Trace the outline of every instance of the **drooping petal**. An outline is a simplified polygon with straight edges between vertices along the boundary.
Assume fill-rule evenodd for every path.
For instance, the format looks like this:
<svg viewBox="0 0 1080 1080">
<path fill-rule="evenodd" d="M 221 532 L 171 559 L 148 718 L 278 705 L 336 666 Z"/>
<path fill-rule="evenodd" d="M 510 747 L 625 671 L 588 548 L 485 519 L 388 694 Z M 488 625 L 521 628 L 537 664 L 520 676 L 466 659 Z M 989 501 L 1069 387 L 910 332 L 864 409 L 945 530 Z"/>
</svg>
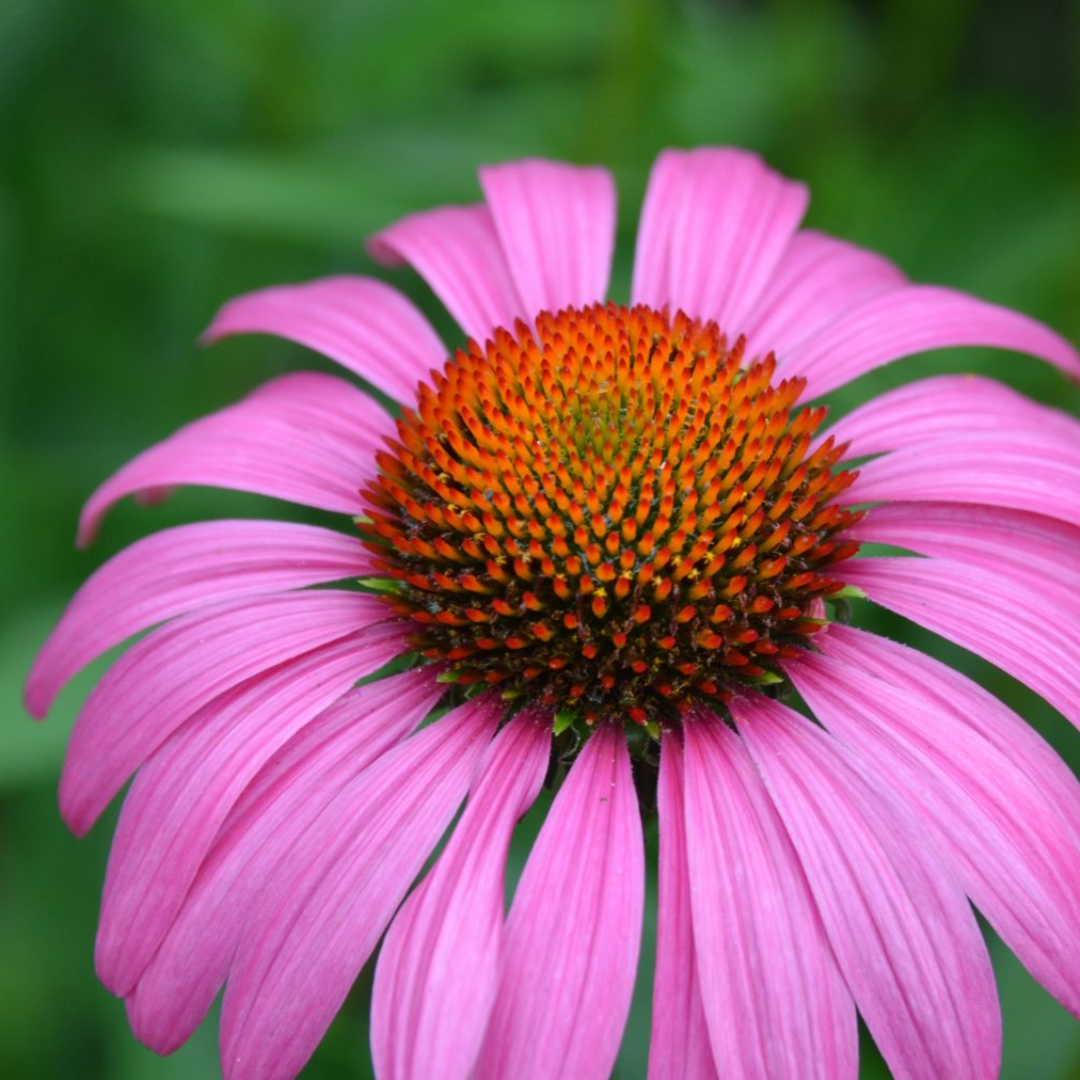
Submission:
<svg viewBox="0 0 1080 1080">
<path fill-rule="evenodd" d="M 1080 564 L 1076 561 L 1080 546 L 1080 527 L 1043 515 L 975 504 L 912 502 L 896 502 L 876 507 L 849 531 L 861 541 L 899 546 L 922 555 L 956 560 L 1008 575 L 1034 588 L 1057 592 L 1073 591 L 1080 596 Z"/>
<path fill-rule="evenodd" d="M 83 706 L 72 733 L 60 783 L 60 808 L 65 821 L 79 835 L 87 831 L 130 774 L 187 719 L 210 701 L 261 671 L 386 617 L 387 609 L 378 599 L 347 592 L 322 590 L 236 600 L 176 619 L 136 643 L 106 672 Z"/>
<path fill-rule="evenodd" d="M 171 1053 L 193 1033 L 224 983 L 236 947 L 251 912 L 283 856 L 341 790 L 419 724 L 444 691 L 429 666 L 353 690 L 299 732 L 263 769 L 235 804 L 196 877 L 182 907 L 126 1004 L 135 1036 L 159 1053 Z"/>
<path fill-rule="evenodd" d="M 79 544 L 90 543 L 105 512 L 124 496 L 190 484 L 249 491 L 332 511 L 355 514 L 364 512 L 358 490 L 372 474 L 374 452 L 383 447 L 382 438 L 393 430 L 392 419 L 372 398 L 344 380 L 325 375 L 301 373 L 275 379 L 236 404 L 191 423 L 136 457 L 97 489 L 84 508 L 79 522 Z"/>
<path fill-rule="evenodd" d="M 58 691 L 84 665 L 133 634 L 185 612 L 244 595 L 283 591 L 371 572 L 371 559 L 358 538 L 311 526 L 280 522 L 235 520 L 194 524 L 161 531 L 132 544 L 95 572 L 78 591 L 37 656 L 26 684 L 27 709 L 35 716 L 44 716 Z"/>
<path fill-rule="evenodd" d="M 806 186 L 786 180 L 768 168 L 756 155 L 732 148 L 706 148 L 689 151 L 667 150 L 660 154 L 652 170 L 642 212 L 636 249 L 632 294 L 633 302 L 681 309 L 695 317 L 715 319 L 732 339 L 742 331 L 745 317 L 769 281 L 805 211 L 808 200 Z"/>
<path fill-rule="evenodd" d="M 604 168 L 578 167 L 551 161 L 531 159 L 481 168 L 480 181 L 517 291 L 530 317 L 539 312 L 597 303 L 605 300 L 614 246 L 616 218 L 616 193 L 611 176 Z"/>
<path fill-rule="evenodd" d="M 845 581 L 862 589 L 871 600 L 984 657 L 1041 695 L 1072 722 L 1080 727 L 1080 682 L 1075 663 L 1076 642 L 1080 639 L 1080 624 L 1077 614 L 1054 597 L 1018 583 L 1012 577 L 953 560 L 908 558 L 860 558 L 845 565 Z"/>
<path fill-rule="evenodd" d="M 851 456 L 862 456 L 914 446 L 959 434 L 1009 433 L 1018 429 L 1052 432 L 1063 438 L 1080 439 L 1080 424 L 1067 414 L 1041 405 L 995 380 L 972 375 L 944 375 L 924 379 L 879 395 L 858 407 L 826 430 L 836 443 L 851 442 Z"/>
<path fill-rule="evenodd" d="M 412 403 L 417 382 L 427 378 L 431 368 L 441 366 L 448 352 L 428 322 L 402 294 L 381 282 L 369 278 L 340 276 L 294 285 L 275 286 L 232 299 L 218 313 L 203 337 L 208 343 L 241 333 L 265 333 L 284 337 L 328 356 L 402 403 Z"/>
<path fill-rule="evenodd" d="M 516 319 L 531 319 L 536 313 L 527 310 L 517 291 L 490 211 L 484 204 L 469 206 L 445 206 L 407 216 L 370 238 L 368 249 L 373 258 L 387 265 L 409 264 L 422 276 L 468 336 L 483 344 L 497 327 L 513 328 Z"/>
<path fill-rule="evenodd" d="M 416 875 L 452 819 L 503 711 L 500 699 L 487 695 L 466 703 L 389 752 L 340 791 L 286 853 L 250 915 L 230 972 L 222 1012 L 222 1063 L 227 1080 L 292 1078 L 302 1068 L 319 1042 Z"/>
<path fill-rule="evenodd" d="M 1080 1015 L 1080 972 L 1074 960 L 1080 953 L 1080 850 L 1051 800 L 1011 753 L 1001 750 L 928 698 L 905 690 L 850 663 L 808 652 L 804 659 L 788 668 L 794 684 L 819 720 L 854 751 L 875 774 L 879 785 L 895 793 L 912 811 L 947 861 L 962 887 L 1032 974 L 1075 1014 Z"/>
<path fill-rule="evenodd" d="M 693 932 L 684 804 L 684 772 L 682 747 L 677 732 L 665 732 L 662 742 L 657 801 L 660 835 L 656 968 L 653 991 L 652 1020 L 648 1073 L 649 1080 L 715 1080 L 717 1075 L 701 996 Z"/>
<path fill-rule="evenodd" d="M 972 680 L 923 652 L 876 635 L 838 624 L 831 624 L 828 633 L 818 639 L 821 648 L 832 657 L 858 665 L 872 674 L 932 701 L 937 709 L 972 729 L 1002 755 L 1011 759 L 1046 795 L 1048 801 L 1069 829 L 1075 843 L 1080 847 L 1080 783 L 1055 750 L 1025 720 Z"/>
<path fill-rule="evenodd" d="M 717 718 L 699 713 L 684 722 L 686 837 L 691 905 L 700 989 L 718 1075 L 775 1078 L 854 1078 L 858 1067 L 857 1032 L 854 1005 L 836 967 L 794 850 L 740 739 Z"/>
<path fill-rule="evenodd" d="M 605 724 L 591 734 L 555 800 L 527 862 L 506 924 L 501 978 L 485 1041 L 475 1072 L 476 1080 L 493 1080 L 508 1076 L 523 1080 L 563 1076 L 586 1080 L 607 1078 L 615 1061 L 629 1008 L 639 952 L 644 891 L 644 850 L 638 806 L 622 727 Z"/>
<path fill-rule="evenodd" d="M 537 710 L 525 710 L 502 730 L 489 750 L 465 810 L 435 868 L 397 914 L 382 946 L 374 980 L 371 1041 L 375 1070 L 381 1080 L 425 1079 L 436 1075 L 445 1080 L 468 1077 L 479 1052 L 497 989 L 504 917 L 504 869 L 513 826 L 534 801 L 549 765 L 551 738 L 550 717 Z"/>
<path fill-rule="evenodd" d="M 261 767 L 288 739 L 349 689 L 359 679 L 384 665 L 405 648 L 400 623 L 380 623 L 275 668 L 209 703 L 144 763 L 126 798 L 111 850 L 103 895 L 96 953 L 96 971 L 103 984 L 120 997 L 130 992 L 179 909 L 201 863 L 233 804 Z"/>
<path fill-rule="evenodd" d="M 861 467 L 859 475 L 845 497 L 861 502 L 921 500 L 978 503 L 1029 511 L 1080 524 L 1080 442 L 1056 437 L 1051 431 L 1015 430 L 997 435 L 971 434 L 913 446 L 879 457 Z"/>
<path fill-rule="evenodd" d="M 857 760 L 840 744 L 793 711 L 760 695 L 733 703 L 732 712 L 795 847 L 840 968 L 873 1037 L 895 1077 L 955 1079 L 996 1077 L 1000 1063 L 1000 1018 L 992 967 L 973 914 L 951 873 L 903 805 L 891 799 L 857 766 Z"/>
<path fill-rule="evenodd" d="M 999 348 L 1034 356 L 1055 366 L 1075 378 L 1080 378 L 1080 358 L 1069 343 L 1049 328 L 1026 316 L 949 289 L 932 286 L 909 286 L 870 298 L 826 326 L 782 359 L 777 372 L 785 376 L 796 375 L 808 378 L 808 397 L 820 396 L 876 368 L 915 353 L 957 346 L 981 346 Z"/>
<path fill-rule="evenodd" d="M 771 351 L 781 358 L 811 335 L 866 299 L 907 284 L 905 276 L 895 265 L 881 255 L 812 230 L 801 230 L 792 237 L 766 287 L 745 317 L 745 325 L 739 328 L 747 335 L 749 355 L 762 355 Z"/>
</svg>

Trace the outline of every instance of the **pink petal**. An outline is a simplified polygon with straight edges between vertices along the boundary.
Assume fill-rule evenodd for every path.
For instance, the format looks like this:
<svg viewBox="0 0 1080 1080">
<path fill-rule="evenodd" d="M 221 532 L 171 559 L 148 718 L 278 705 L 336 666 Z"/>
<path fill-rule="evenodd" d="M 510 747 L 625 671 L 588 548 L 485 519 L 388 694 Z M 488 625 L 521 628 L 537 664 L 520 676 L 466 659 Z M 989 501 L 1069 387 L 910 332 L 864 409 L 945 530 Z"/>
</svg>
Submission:
<svg viewBox="0 0 1080 1080">
<path fill-rule="evenodd" d="M 485 205 L 447 206 L 407 216 L 371 238 L 368 249 L 373 258 L 387 265 L 409 264 L 418 271 L 469 337 L 481 343 L 490 338 L 495 327 L 513 328 L 516 319 L 530 319 L 536 312 L 528 311 L 518 294 L 490 212 Z"/>
<path fill-rule="evenodd" d="M 414 399 L 417 381 L 426 379 L 431 368 L 441 366 L 448 354 L 432 327 L 414 306 L 396 290 L 374 279 L 341 276 L 295 285 L 271 287 L 236 298 L 221 308 L 203 337 L 209 343 L 237 333 L 267 333 L 287 338 L 330 357 L 389 395 L 409 404 Z"/>
<path fill-rule="evenodd" d="M 838 964 L 866 1023 L 894 1076 L 986 1079 L 998 1075 L 1001 1043 L 1000 1018 L 992 968 L 976 922 L 952 875 L 903 805 L 891 799 L 843 746 L 787 707 L 758 695 L 733 704 L 733 714 L 796 849 Z"/>
<path fill-rule="evenodd" d="M 622 727 L 604 724 L 591 734 L 553 804 L 523 872 L 506 925 L 501 979 L 484 1045 L 474 1076 L 481 1080 L 513 1076 L 517 1080 L 537 1080 L 549 1077 L 608 1078 L 616 1058 L 630 1004 L 639 951 L 644 891 L 644 852 L 638 804 Z"/>
<path fill-rule="evenodd" d="M 657 801 L 660 833 L 657 948 L 648 1074 L 649 1080 L 714 1080 L 717 1076 L 701 995 L 693 935 L 690 883 L 684 811 L 683 750 L 677 733 L 671 731 L 663 733 Z"/>
<path fill-rule="evenodd" d="M 393 421 L 379 405 L 357 388 L 332 376 L 303 373 L 275 379 L 235 405 L 191 423 L 135 458 L 97 489 L 84 508 L 79 525 L 79 544 L 90 543 L 105 512 L 124 496 L 186 483 L 253 492 L 350 515 L 363 512 L 358 490 L 373 473 L 375 452 L 383 447 L 383 436 L 393 431 Z"/>
<path fill-rule="evenodd" d="M 283 591 L 371 572 L 371 560 L 358 538 L 307 525 L 239 520 L 186 525 L 160 532 L 134 543 L 105 564 L 81 587 L 37 656 L 26 686 L 27 707 L 34 716 L 44 716 L 58 691 L 83 665 L 132 635 L 178 614 L 240 596 Z"/>
<path fill-rule="evenodd" d="M 658 157 L 651 174 L 639 226 L 632 292 L 633 302 L 681 309 L 695 317 L 715 319 L 732 339 L 744 329 L 745 318 L 773 274 L 806 209 L 809 195 L 804 185 L 788 181 L 772 171 L 755 155 L 731 148 L 705 148 L 688 151 L 666 150 Z"/>
<path fill-rule="evenodd" d="M 1008 752 L 998 748 L 924 695 L 909 692 L 854 665 L 808 652 L 805 660 L 788 668 L 794 683 L 816 716 L 877 775 L 877 784 L 898 796 L 912 810 L 963 888 L 1033 975 L 1073 1012 L 1080 1015 L 1080 920 L 1080 850 L 1051 800 Z"/>
<path fill-rule="evenodd" d="M 967 726 L 1004 756 L 1010 758 L 1043 791 L 1071 832 L 1074 842 L 1080 847 L 1080 783 L 1057 753 L 1026 721 L 973 681 L 945 664 L 915 649 L 851 627 L 833 624 L 818 642 L 828 655 L 857 665 L 870 673 L 931 701 L 938 711 Z"/>
<path fill-rule="evenodd" d="M 953 560 L 908 558 L 860 558 L 845 565 L 845 581 L 862 589 L 871 600 L 989 660 L 1041 695 L 1072 722 L 1080 727 L 1080 685 L 1075 666 L 1076 643 L 1080 638 L 1080 617 L 1054 597 L 1014 581 L 1010 575 L 996 573 Z"/>
<path fill-rule="evenodd" d="M 891 503 L 876 507 L 849 532 L 863 541 L 894 545 L 927 556 L 948 558 L 1008 574 L 1034 588 L 1052 591 L 1074 590 L 1080 595 L 1080 528 L 1044 515 L 973 504 L 923 503 Z"/>
<path fill-rule="evenodd" d="M 462 817 L 434 869 L 398 913 L 383 944 L 375 974 L 372 1008 L 372 1050 L 376 1074 L 383 1080 L 411 1077 L 423 1080 L 437 1075 L 444 1080 L 468 1077 L 479 1052 L 498 985 L 504 916 L 505 864 L 513 826 L 535 800 L 548 768 L 551 746 L 551 717 L 535 711 L 522 713 L 503 729 L 489 750 Z"/>
<path fill-rule="evenodd" d="M 389 752 L 342 790 L 285 854 L 250 916 L 230 973 L 222 1011 L 222 1062 L 227 1080 L 291 1078 L 302 1068 L 322 1037 L 415 876 L 454 816 L 504 709 L 499 698 L 486 695 L 467 703 Z"/>
<path fill-rule="evenodd" d="M 555 312 L 569 306 L 580 307 L 605 300 L 614 246 L 616 218 L 616 193 L 610 173 L 598 167 L 577 167 L 557 162 L 533 159 L 481 168 L 480 180 L 516 289 L 530 317 L 541 311 Z"/>
<path fill-rule="evenodd" d="M 878 458 L 861 467 L 860 475 L 844 497 L 857 502 L 921 500 L 978 503 L 1036 512 L 1080 525 L 1080 442 L 1072 443 L 1049 432 L 1013 430 L 999 435 L 975 434 L 913 446 Z"/>
<path fill-rule="evenodd" d="M 349 689 L 359 679 L 387 663 L 404 649 L 401 625 L 381 623 L 313 651 L 252 680 L 209 703 L 162 746 L 140 770 L 126 798 L 112 846 L 103 895 L 96 954 L 97 975 L 114 994 L 129 994 L 179 909 L 201 863 L 234 803 L 262 766 L 289 738 Z"/>
<path fill-rule="evenodd" d="M 699 713 L 684 722 L 686 839 L 693 927 L 701 994 L 718 1075 L 777 1078 L 819 1077 L 837 1080 L 858 1075 L 857 1027 L 853 1002 L 837 970 L 795 853 L 741 740 L 716 717 Z"/>
<path fill-rule="evenodd" d="M 185 721 L 214 698 L 247 679 L 282 662 L 386 617 L 387 607 L 378 599 L 347 592 L 321 590 L 231 601 L 172 621 L 136 643 L 109 669 L 86 700 L 71 735 L 60 784 L 60 812 L 72 830 L 82 836 L 133 771 Z"/>
<path fill-rule="evenodd" d="M 126 1004 L 135 1036 L 160 1053 L 170 1053 L 193 1033 L 224 983 L 236 947 L 250 915 L 285 853 L 342 789 L 419 724 L 444 691 L 430 665 L 353 690 L 299 732 L 259 773 L 230 811 L 175 920 Z"/>
<path fill-rule="evenodd" d="M 974 375 L 944 375 L 921 380 L 874 397 L 829 427 L 825 433 L 833 437 L 836 443 L 851 442 L 851 456 L 861 456 L 905 448 L 963 433 L 1009 433 L 1019 429 L 1049 431 L 1062 438 L 1080 439 L 1080 423 L 1062 412 L 1039 405 L 999 382 Z"/>
<path fill-rule="evenodd" d="M 898 268 L 882 256 L 813 230 L 801 230 L 792 237 L 767 285 L 746 316 L 743 330 L 748 338 L 750 355 L 763 355 L 770 350 L 783 357 L 806 339 L 864 300 L 906 284 L 906 278 Z"/>
<path fill-rule="evenodd" d="M 916 353 L 955 346 L 986 346 L 1029 354 L 1058 367 L 1075 378 L 1080 377 L 1080 359 L 1071 345 L 1052 330 L 1024 315 L 976 299 L 954 290 L 931 286 L 911 286 L 872 297 L 838 318 L 783 358 L 778 370 L 785 376 L 805 376 L 809 381 L 808 395 L 817 397 L 885 364 Z"/>
</svg>

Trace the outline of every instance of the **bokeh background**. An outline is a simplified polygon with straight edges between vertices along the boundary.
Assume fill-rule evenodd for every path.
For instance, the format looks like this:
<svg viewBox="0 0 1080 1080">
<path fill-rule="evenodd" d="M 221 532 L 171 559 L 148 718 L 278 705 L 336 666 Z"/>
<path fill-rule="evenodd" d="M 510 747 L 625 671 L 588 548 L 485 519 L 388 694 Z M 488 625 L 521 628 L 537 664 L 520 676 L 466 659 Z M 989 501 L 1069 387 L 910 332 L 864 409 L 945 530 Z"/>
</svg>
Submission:
<svg viewBox="0 0 1080 1080">
<path fill-rule="evenodd" d="M 611 166 L 622 196 L 614 294 L 625 297 L 635 221 L 651 159 L 661 146 L 721 142 L 749 146 L 814 189 L 810 223 L 885 252 L 916 278 L 960 287 L 1030 312 L 1080 342 L 1080 11 L 1065 1 L 895 0 L 891 2 L 564 0 L 512 4 L 474 0 L 1 0 L 0 5 L 0 846 L 0 1077 L 205 1078 L 218 1074 L 212 1022 L 174 1057 L 160 1060 L 130 1039 L 121 1006 L 95 983 L 91 962 L 96 908 L 115 811 L 78 843 L 59 823 L 54 792 L 65 739 L 94 672 L 75 681 L 45 725 L 32 725 L 20 707 L 20 684 L 34 652 L 76 585 L 108 556 L 149 529 L 221 514 L 283 513 L 252 498 L 187 490 L 160 508 L 118 507 L 90 552 L 72 547 L 77 508 L 92 489 L 130 456 L 197 415 L 230 403 L 262 379 L 298 366 L 330 369 L 322 359 L 272 339 L 237 339 L 205 352 L 194 341 L 221 301 L 254 287 L 341 272 L 373 272 L 361 240 L 400 214 L 441 202 L 475 199 L 475 164 L 534 153 Z M 1004 1011 L 1006 1078 L 1080 1077 L 1080 1029 L 991 937 Z M 863 380 L 835 400 L 841 410 L 871 392 L 932 370 L 982 370 L 1080 415 L 1080 396 L 1048 368 L 1026 358 L 960 350 L 907 362 Z M 1080 736 L 1055 712 L 989 666 L 869 611 L 858 614 L 873 626 L 913 639 L 969 670 L 1026 714 L 1080 768 Z M 315 1077 L 367 1076 L 367 973 L 305 1075 Z M 638 989 L 617 1076 L 643 1077 L 649 1026 L 650 920 Z M 405 272 L 391 275 L 455 342 L 454 331 L 424 287 Z M 864 1075 L 887 1075 L 867 1043 Z"/>
</svg>

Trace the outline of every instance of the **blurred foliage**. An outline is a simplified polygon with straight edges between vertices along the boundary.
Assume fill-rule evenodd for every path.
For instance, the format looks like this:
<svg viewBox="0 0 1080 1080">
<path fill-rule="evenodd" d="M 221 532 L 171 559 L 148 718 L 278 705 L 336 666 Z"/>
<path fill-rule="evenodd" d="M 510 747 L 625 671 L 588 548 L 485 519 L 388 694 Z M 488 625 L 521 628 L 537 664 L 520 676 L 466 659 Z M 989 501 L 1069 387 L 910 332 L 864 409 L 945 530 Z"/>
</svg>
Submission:
<svg viewBox="0 0 1080 1080">
<path fill-rule="evenodd" d="M 53 793 L 65 737 L 93 675 L 78 678 L 44 727 L 31 727 L 18 702 L 19 686 L 35 649 L 78 582 L 109 555 L 149 529 L 202 517 L 262 512 L 261 501 L 202 491 L 184 492 L 159 509 L 119 507 L 90 553 L 71 546 L 77 506 L 101 479 L 147 444 L 286 368 L 328 365 L 298 348 L 269 339 L 239 339 L 202 353 L 193 342 L 223 299 L 263 285 L 339 272 L 371 272 L 362 238 L 409 209 L 476 198 L 475 165 L 531 153 L 609 164 L 618 177 L 622 207 L 614 295 L 626 295 L 637 210 L 651 160 L 661 146 L 735 142 L 755 149 L 814 189 L 811 224 L 884 251 L 916 278 L 954 285 L 1030 312 L 1080 341 L 1080 62 L 1080 12 L 1065 1 L 892 0 L 888 2 L 565 0 L 520 4 L 467 0 L 0 0 L 0 551 L 0 687 L 5 717 L 0 742 L 0 1076 L 128 1079 L 215 1076 L 215 1032 L 209 1024 L 175 1057 L 158 1061 L 129 1037 L 121 1008 L 93 980 L 92 932 L 113 817 L 77 844 L 59 824 Z M 994 943 L 1005 1021 L 1005 1076 L 1029 1079 L 1080 1076 L 1080 1028 Z M 930 370 L 982 370 L 1080 414 L 1080 397 L 1047 367 L 1022 358 L 968 351 L 918 359 L 870 376 L 838 397 L 837 408 Z M 1080 739 L 1054 711 L 998 672 L 924 634 L 867 612 L 866 618 L 970 670 L 1040 726 L 1077 768 Z M 315 1077 L 367 1075 L 366 974 L 306 1074 Z M 649 1023 L 651 925 L 618 1077 L 643 1076 Z M 403 271 L 392 276 L 454 341 L 453 329 L 422 284 Z M 886 1075 L 868 1043 L 864 1075 Z"/>
</svg>

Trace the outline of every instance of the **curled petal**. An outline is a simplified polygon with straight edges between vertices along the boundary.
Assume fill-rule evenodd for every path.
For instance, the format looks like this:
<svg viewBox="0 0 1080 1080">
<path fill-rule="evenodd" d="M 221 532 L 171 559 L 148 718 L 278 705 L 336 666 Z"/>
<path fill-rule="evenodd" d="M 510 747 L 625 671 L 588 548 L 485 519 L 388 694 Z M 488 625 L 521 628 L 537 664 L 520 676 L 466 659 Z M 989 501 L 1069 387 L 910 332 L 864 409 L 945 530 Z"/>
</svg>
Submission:
<svg viewBox="0 0 1080 1080">
<path fill-rule="evenodd" d="M 530 318 L 542 310 L 554 312 L 569 306 L 579 307 L 605 300 L 614 246 L 616 218 L 616 193 L 610 174 L 602 168 L 572 166 L 556 162 L 532 159 L 482 168 L 479 176 L 511 274 Z"/>
<path fill-rule="evenodd" d="M 974 916 L 953 877 L 910 815 L 857 766 L 857 760 L 838 742 L 783 705 L 758 696 L 734 703 L 732 712 L 795 847 L 838 964 L 873 1037 L 895 1076 L 988 1079 L 997 1076 L 1001 1046 L 1000 1018 L 992 968 Z"/>
<path fill-rule="evenodd" d="M 372 1053 L 379 1080 L 468 1077 L 478 1054 L 497 989 L 504 919 L 505 863 L 513 826 L 534 801 L 548 768 L 551 744 L 551 717 L 532 709 L 520 714 L 501 731 L 489 750 L 465 810 L 435 868 L 411 896 L 395 918 L 382 947 L 375 977 L 372 1007 Z"/>
<path fill-rule="evenodd" d="M 1043 514 L 1080 526 L 1080 444 L 1037 430 L 1022 431 L 1014 430 L 999 435 L 973 434 L 914 446 L 879 457 L 861 467 L 858 477 L 846 496 L 853 501 L 935 501 L 980 503 Z"/>
<path fill-rule="evenodd" d="M 473 206 L 447 206 L 407 216 L 371 238 L 367 246 L 372 257 L 388 265 L 407 263 L 417 270 L 469 336 L 482 344 L 496 327 L 513 327 L 516 319 L 531 319 L 536 313 L 527 310 L 518 294 L 490 210 L 480 203 Z"/>
<path fill-rule="evenodd" d="M 835 963 L 793 847 L 743 744 L 718 718 L 702 715 L 685 722 L 685 816 L 690 893 L 700 989 L 718 1075 L 777 1078 L 854 1078 L 857 1074 L 857 1033 L 854 1005 Z"/>
<path fill-rule="evenodd" d="M 145 637 L 123 654 L 102 678 L 84 704 L 72 733 L 60 783 L 60 811 L 71 829 L 80 835 L 87 831 L 133 771 L 185 721 L 220 694 L 290 658 L 351 633 L 386 616 L 386 607 L 379 600 L 353 593 L 327 590 L 241 599 L 178 618 Z"/>
<path fill-rule="evenodd" d="M 639 949 L 644 891 L 644 850 L 638 806 L 624 735 L 620 726 L 606 724 L 591 734 L 552 806 L 522 874 L 506 926 L 501 977 L 487 1034 L 475 1074 L 479 1080 L 512 1076 L 524 1080 L 561 1076 L 600 1080 L 611 1075 L 629 1008 Z"/>
<path fill-rule="evenodd" d="M 912 502 L 895 502 L 876 507 L 849 531 L 861 541 L 893 545 L 927 556 L 951 559 L 1008 575 L 1036 589 L 1053 593 L 1067 588 L 1080 594 L 1080 567 L 1075 559 L 1080 547 L 1080 527 L 1044 515 L 976 504 Z"/>
<path fill-rule="evenodd" d="M 161 531 L 130 545 L 94 573 L 77 593 L 36 658 L 25 688 L 28 711 L 42 717 L 63 685 L 88 662 L 135 633 L 180 614 L 239 596 L 282 591 L 363 574 L 371 570 L 371 559 L 357 538 L 311 526 L 291 523 L 236 520 L 194 524 Z"/>
<path fill-rule="evenodd" d="M 397 623 L 381 623 L 299 657 L 209 703 L 163 745 L 141 769 L 126 798 L 112 846 L 103 895 L 96 954 L 97 973 L 102 982 L 120 997 L 130 992 L 181 905 L 199 867 L 233 804 L 261 767 L 290 737 L 364 676 L 393 659 L 404 647 L 402 631 Z"/>
<path fill-rule="evenodd" d="M 684 775 L 683 752 L 678 732 L 667 732 L 663 735 L 657 796 L 660 836 L 658 897 L 657 902 L 657 950 L 648 1074 L 650 1080 L 714 1080 L 717 1076 L 701 995 L 696 951 L 694 943 L 684 805 Z"/>
<path fill-rule="evenodd" d="M 178 485 L 193 484 L 252 492 L 332 511 L 353 514 L 363 513 L 358 490 L 372 474 L 374 452 L 383 447 L 382 438 L 394 428 L 390 417 L 375 401 L 354 386 L 331 376 L 304 373 L 285 376 L 265 385 L 235 405 L 191 423 L 132 460 L 96 490 L 84 508 L 79 523 L 79 545 L 90 543 L 105 512 L 124 496 L 146 492 L 157 493 Z"/>
<path fill-rule="evenodd" d="M 304 728 L 264 767 L 230 810 L 175 919 L 127 1002 L 129 1019 L 136 1036 L 158 1053 L 169 1053 L 185 1041 L 198 1026 L 223 985 L 238 942 L 259 896 L 269 887 L 281 859 L 344 786 L 355 779 L 420 723 L 444 690 L 429 667 L 390 677 L 349 692 Z"/>
<path fill-rule="evenodd" d="M 402 294 L 380 282 L 369 278 L 338 276 L 295 285 L 275 286 L 230 300 L 218 313 L 203 338 L 210 343 L 240 333 L 266 333 L 283 337 L 315 350 L 331 358 L 399 401 L 411 402 L 418 381 L 427 378 L 431 368 L 440 366 L 446 360 L 447 351 L 428 322 Z"/>
<path fill-rule="evenodd" d="M 742 331 L 746 315 L 769 281 L 806 209 L 809 194 L 803 184 L 788 181 L 769 169 L 756 155 L 732 148 L 705 148 L 689 151 L 666 150 L 656 158 L 642 210 L 635 257 L 632 297 L 634 302 L 681 309 L 693 317 L 715 319 L 732 338 Z"/>
<path fill-rule="evenodd" d="M 830 656 L 808 653 L 806 659 L 789 668 L 795 685 L 817 717 L 876 774 L 880 786 L 896 793 L 911 809 L 952 868 L 963 888 L 1026 967 L 1075 1014 L 1080 1015 L 1080 974 L 1073 959 L 1080 954 L 1080 923 L 1075 916 L 1080 902 L 1080 852 L 1065 821 L 1044 789 L 1024 770 L 1021 758 L 996 746 L 933 701 Z"/>
<path fill-rule="evenodd" d="M 1041 405 L 995 380 L 972 375 L 943 375 L 921 380 L 874 397 L 829 427 L 826 432 L 836 443 L 851 442 L 851 456 L 861 456 L 901 449 L 943 439 L 955 438 L 956 434 L 1009 434 L 1018 428 L 1031 431 L 1049 431 L 1064 439 L 1080 440 L 1080 424 L 1067 414 Z"/>
<path fill-rule="evenodd" d="M 1050 594 L 1031 589 L 1007 575 L 952 560 L 904 558 L 860 558 L 845 566 L 845 581 L 862 589 L 873 601 L 982 656 L 1040 694 L 1072 722 L 1080 727 L 1080 682 L 1074 661 L 1076 640 L 1080 640 L 1080 617 Z M 1003 608 L 1009 612 L 1007 621 L 999 617 Z"/>
<path fill-rule="evenodd" d="M 751 356 L 773 351 L 777 356 L 784 357 L 807 338 L 864 300 L 906 284 L 906 278 L 896 266 L 882 256 L 813 230 L 801 230 L 792 237 L 767 285 L 745 318 L 745 325 L 739 328 L 747 335 Z"/>
<path fill-rule="evenodd" d="M 932 286 L 909 286 L 870 298 L 832 322 L 782 359 L 778 369 L 782 374 L 807 377 L 809 396 L 822 395 L 880 366 L 919 352 L 958 346 L 981 346 L 999 348 L 1035 356 L 1057 367 L 1075 379 L 1080 377 L 1080 357 L 1068 342 L 1053 331 L 1029 317 L 949 289 Z"/>
<path fill-rule="evenodd" d="M 248 921 L 231 969 L 222 1010 L 222 1060 L 226 1079 L 286 1080 L 296 1075 L 314 1051 L 407 890 L 452 819 L 501 716 L 501 701 L 485 696 L 466 703 L 387 753 L 352 782 L 347 783 L 284 855 Z"/>
</svg>

